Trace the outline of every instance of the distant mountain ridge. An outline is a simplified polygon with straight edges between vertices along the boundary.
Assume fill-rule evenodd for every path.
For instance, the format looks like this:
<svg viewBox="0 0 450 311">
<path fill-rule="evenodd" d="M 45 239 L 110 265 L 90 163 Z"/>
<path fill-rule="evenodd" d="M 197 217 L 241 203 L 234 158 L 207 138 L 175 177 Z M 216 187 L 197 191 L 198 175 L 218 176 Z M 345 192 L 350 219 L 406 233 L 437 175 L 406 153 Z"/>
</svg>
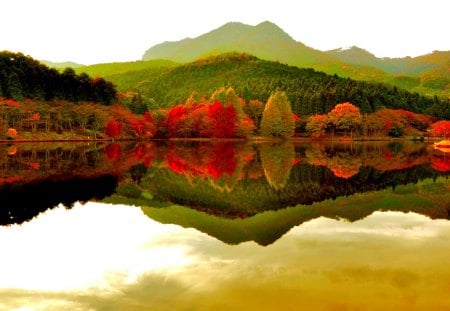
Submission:
<svg viewBox="0 0 450 311">
<path fill-rule="evenodd" d="M 450 62 L 450 51 L 433 51 L 432 53 L 412 58 L 413 57 L 393 58 L 379 58 L 367 51 L 353 45 L 350 49 L 338 49 L 327 51 L 326 53 L 334 56 L 343 61 L 351 64 L 355 64 L 375 67 L 390 74 L 417 76 L 425 73 L 431 70 L 448 65 Z M 450 77 L 450 72 L 444 72 L 446 76 Z"/>
<path fill-rule="evenodd" d="M 47 60 L 40 60 L 40 62 L 48 66 L 48 67 L 55 68 L 57 69 L 70 67 L 71 68 L 76 68 L 85 66 L 85 65 L 69 61 L 65 62 L 55 62 Z"/>
</svg>

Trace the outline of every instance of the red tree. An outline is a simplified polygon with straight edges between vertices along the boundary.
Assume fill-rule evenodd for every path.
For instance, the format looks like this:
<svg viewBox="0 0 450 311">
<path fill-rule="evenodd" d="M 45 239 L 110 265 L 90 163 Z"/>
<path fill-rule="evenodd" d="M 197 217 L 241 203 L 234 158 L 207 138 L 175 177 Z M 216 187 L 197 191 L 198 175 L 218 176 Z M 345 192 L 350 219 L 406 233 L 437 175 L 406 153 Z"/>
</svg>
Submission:
<svg viewBox="0 0 450 311">
<path fill-rule="evenodd" d="M 213 137 L 222 138 L 235 137 L 235 125 L 237 116 L 235 108 L 231 105 L 224 107 L 220 102 L 216 100 L 213 105 L 210 106 L 209 111 L 209 116 L 212 120 L 212 125 Z"/>
<path fill-rule="evenodd" d="M 111 120 L 108 120 L 106 125 L 105 134 L 110 137 L 115 138 L 119 137 L 121 133 L 122 125 L 122 124 L 118 122 L 113 119 L 109 119 Z"/>
<path fill-rule="evenodd" d="M 445 138 L 449 137 L 450 135 L 450 121 L 444 120 L 436 122 L 432 125 L 431 131 L 433 136 L 442 136 Z"/>
<path fill-rule="evenodd" d="M 180 132 L 179 128 L 182 126 L 184 121 L 187 117 L 188 112 L 186 107 L 181 105 L 179 105 L 174 107 L 169 111 L 166 124 L 167 124 L 168 133 L 170 137 L 175 137 L 179 136 Z"/>
</svg>

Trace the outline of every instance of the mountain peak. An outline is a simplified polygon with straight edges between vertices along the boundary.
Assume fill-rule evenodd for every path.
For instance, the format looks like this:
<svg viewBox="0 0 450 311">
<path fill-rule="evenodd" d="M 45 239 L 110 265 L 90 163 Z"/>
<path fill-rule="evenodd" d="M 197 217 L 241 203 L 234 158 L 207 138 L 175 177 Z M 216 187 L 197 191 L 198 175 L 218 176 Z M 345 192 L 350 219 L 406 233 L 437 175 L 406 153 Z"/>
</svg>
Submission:
<svg viewBox="0 0 450 311">
<path fill-rule="evenodd" d="M 282 51 L 281 47 L 291 47 L 297 45 L 304 49 L 304 45 L 295 41 L 283 30 L 275 24 L 269 21 L 265 21 L 254 26 L 245 24 L 238 22 L 229 22 L 209 32 L 192 39 L 187 39 L 176 42 L 167 42 L 154 46 L 145 52 L 142 60 L 159 59 L 164 58 L 180 62 L 188 62 L 206 55 L 217 54 L 234 51 L 241 52 L 245 52 L 266 58 L 271 55 L 276 59 L 283 59 Z M 260 52 L 269 49 L 275 50 L 268 53 Z M 271 43 L 268 48 L 269 42 Z"/>
</svg>

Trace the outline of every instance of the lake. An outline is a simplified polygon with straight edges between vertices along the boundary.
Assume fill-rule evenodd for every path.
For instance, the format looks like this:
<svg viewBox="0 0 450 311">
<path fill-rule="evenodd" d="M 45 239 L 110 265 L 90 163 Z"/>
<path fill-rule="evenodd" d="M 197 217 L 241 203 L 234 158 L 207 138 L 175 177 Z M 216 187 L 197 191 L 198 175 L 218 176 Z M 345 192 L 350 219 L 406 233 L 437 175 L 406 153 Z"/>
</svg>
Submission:
<svg viewBox="0 0 450 311">
<path fill-rule="evenodd" d="M 450 269 L 446 263 L 450 255 L 450 180 L 450 155 L 421 142 L 275 143 L 156 141 L 145 143 L 29 143 L 0 145 L 0 310 L 349 310 L 450 310 Z"/>
</svg>

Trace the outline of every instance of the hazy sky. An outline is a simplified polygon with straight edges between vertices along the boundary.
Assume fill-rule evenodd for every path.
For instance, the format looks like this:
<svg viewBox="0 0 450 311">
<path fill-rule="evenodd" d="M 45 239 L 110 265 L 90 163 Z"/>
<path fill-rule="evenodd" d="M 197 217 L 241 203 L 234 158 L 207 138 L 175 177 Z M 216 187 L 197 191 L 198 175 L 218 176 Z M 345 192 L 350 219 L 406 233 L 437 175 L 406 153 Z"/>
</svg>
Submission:
<svg viewBox="0 0 450 311">
<path fill-rule="evenodd" d="M 312 0 L 261 0 L 257 1 L 233 0 L 222 1 L 208 0 L 162 0 L 158 1 L 144 0 L 16 0 L 1 2 L 0 34 L 0 50 L 20 51 L 35 58 L 56 61 L 73 61 L 86 64 L 116 61 L 139 60 L 147 48 L 161 42 L 178 40 L 188 37 L 195 37 L 218 27 L 227 22 L 234 21 L 255 25 L 266 20 L 276 23 L 296 40 L 320 50 L 326 50 L 355 45 L 368 50 L 378 56 L 400 57 L 421 55 L 436 50 L 450 50 L 450 24 L 448 0 Z"/>
</svg>

